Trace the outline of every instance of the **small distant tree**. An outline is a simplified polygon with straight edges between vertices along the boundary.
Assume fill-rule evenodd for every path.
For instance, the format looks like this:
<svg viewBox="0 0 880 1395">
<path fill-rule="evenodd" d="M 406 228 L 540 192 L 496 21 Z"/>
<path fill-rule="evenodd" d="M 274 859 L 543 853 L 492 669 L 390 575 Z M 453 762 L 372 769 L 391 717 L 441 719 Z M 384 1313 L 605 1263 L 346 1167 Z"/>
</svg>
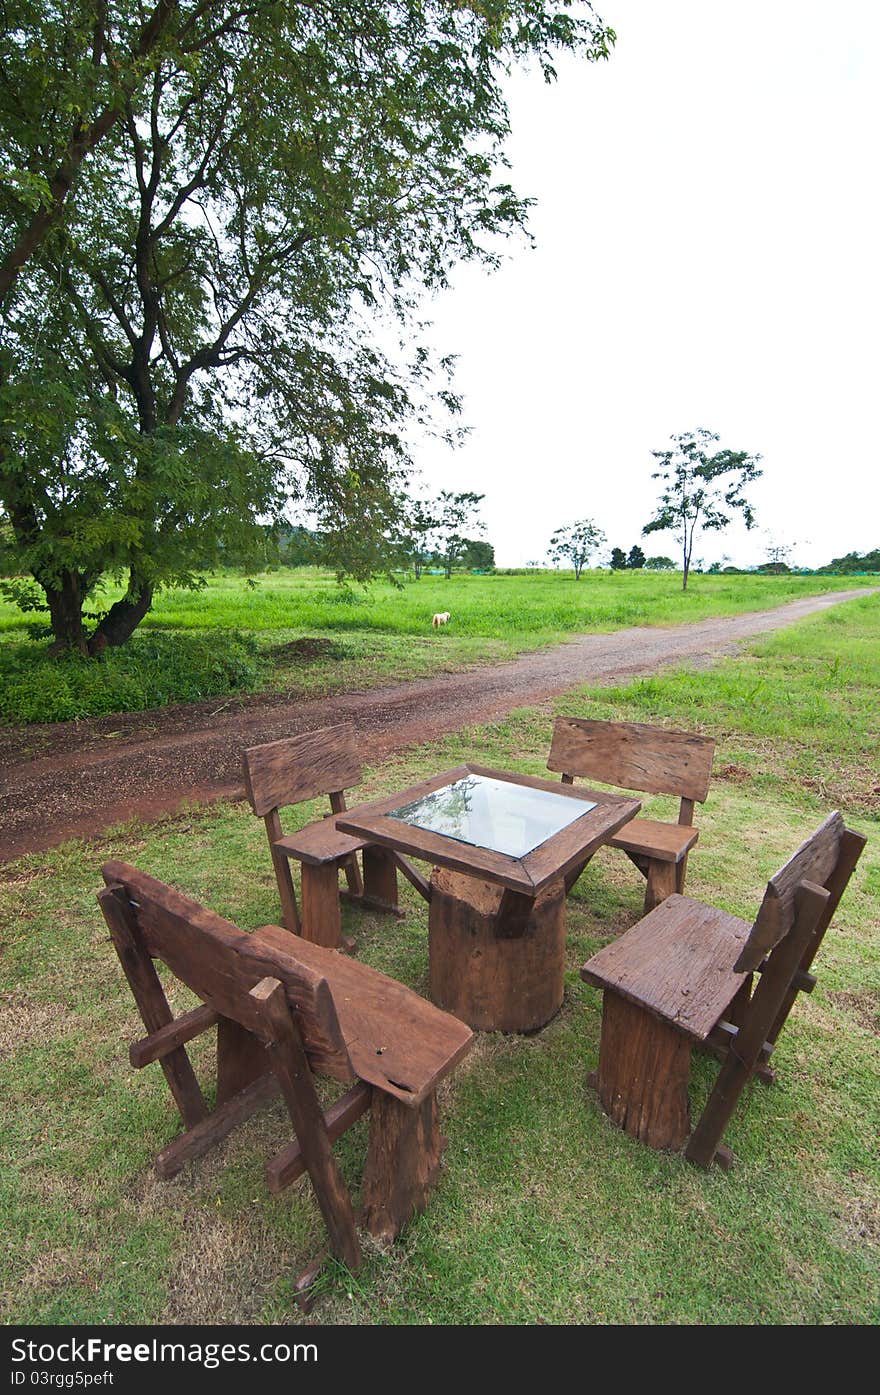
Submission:
<svg viewBox="0 0 880 1395">
<path fill-rule="evenodd" d="M 459 493 L 442 491 L 433 504 L 435 519 L 434 535 L 436 542 L 436 555 L 444 570 L 446 577 L 450 578 L 453 568 L 463 559 L 469 540 L 467 534 L 472 531 L 485 532 L 485 525 L 478 515 L 478 508 L 485 496 L 468 491 Z"/>
<path fill-rule="evenodd" d="M 645 567 L 646 562 L 645 553 L 638 545 L 634 545 L 631 549 L 626 562 L 627 568 L 632 569 L 641 569 Z"/>
<path fill-rule="evenodd" d="M 661 482 L 661 492 L 654 517 L 642 528 L 643 536 L 658 531 L 676 531 L 679 535 L 683 568 L 683 589 L 686 589 L 692 562 L 694 540 L 700 530 L 720 530 L 727 526 L 735 513 L 740 513 L 748 530 L 755 525 L 754 513 L 745 493 L 747 487 L 763 475 L 758 466 L 761 456 L 725 449 L 713 452 L 712 447 L 721 438 L 715 433 L 701 429 L 671 437 L 673 449 L 652 453 L 661 466 L 651 477 Z"/>
<path fill-rule="evenodd" d="M 605 541 L 605 534 L 592 519 L 584 518 L 555 531 L 551 538 L 547 553 L 555 565 L 568 564 L 574 568 L 575 580 L 579 580 L 582 571 L 590 558 Z"/>
<path fill-rule="evenodd" d="M 610 563 L 612 570 L 622 570 L 626 568 L 627 564 L 627 560 L 626 555 L 620 547 L 614 547 L 611 552 Z"/>
<path fill-rule="evenodd" d="M 675 569 L 675 565 L 674 560 L 666 556 L 653 556 L 646 559 L 645 566 L 647 570 L 656 571 L 671 571 Z"/>
</svg>

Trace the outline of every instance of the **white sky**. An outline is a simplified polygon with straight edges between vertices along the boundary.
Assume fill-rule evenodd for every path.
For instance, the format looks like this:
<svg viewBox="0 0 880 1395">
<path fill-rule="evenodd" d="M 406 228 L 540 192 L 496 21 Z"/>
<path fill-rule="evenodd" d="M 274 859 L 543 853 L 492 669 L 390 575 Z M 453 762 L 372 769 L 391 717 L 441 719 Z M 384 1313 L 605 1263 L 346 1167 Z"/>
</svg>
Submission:
<svg viewBox="0 0 880 1395">
<path fill-rule="evenodd" d="M 539 200 L 530 223 L 539 248 L 510 243 L 508 261 L 495 275 L 467 266 L 433 308 L 436 347 L 459 354 L 457 382 L 473 434 L 457 452 L 431 443 L 418 454 L 425 487 L 485 491 L 483 514 L 501 566 L 542 560 L 552 530 L 583 515 L 596 518 L 612 545 L 677 556 L 671 533 L 639 538 L 656 496 L 651 449 L 665 449 L 671 434 L 702 426 L 721 433 L 722 445 L 762 454 L 765 476 L 752 490 L 759 528 L 704 534 L 694 551 L 707 564 L 726 555 L 742 566 L 765 560 L 768 537 L 793 546 L 793 562 L 817 566 L 844 552 L 880 546 L 877 408 L 880 317 L 878 150 L 880 103 L 880 5 L 873 0 L 736 0 L 599 0 L 598 10 L 619 36 L 607 64 L 566 63 L 550 88 L 535 74 L 511 82 L 513 184 Z"/>
</svg>

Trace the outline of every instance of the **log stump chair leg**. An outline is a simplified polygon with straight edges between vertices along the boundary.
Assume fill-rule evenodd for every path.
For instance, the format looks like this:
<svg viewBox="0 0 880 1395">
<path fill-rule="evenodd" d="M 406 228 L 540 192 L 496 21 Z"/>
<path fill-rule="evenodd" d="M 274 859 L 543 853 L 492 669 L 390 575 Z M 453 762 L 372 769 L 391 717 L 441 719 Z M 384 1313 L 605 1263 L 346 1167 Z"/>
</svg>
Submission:
<svg viewBox="0 0 880 1395">
<path fill-rule="evenodd" d="M 303 862 L 301 868 L 302 914 L 302 927 L 300 933 L 304 939 L 329 948 L 339 948 L 342 942 L 338 878 L 339 872 L 337 863 L 314 865 Z"/>
<path fill-rule="evenodd" d="M 691 1052 L 690 1043 L 679 1031 L 607 988 L 604 994 L 599 1063 L 595 1084 L 603 1111 L 629 1135 L 656 1149 L 678 1151 L 685 1145 L 690 1129 L 688 1090 Z"/>
<path fill-rule="evenodd" d="M 312 1075 L 300 1035 L 289 1007 L 284 987 L 278 979 L 265 978 L 251 990 L 251 996 L 260 1007 L 267 1031 L 266 1050 L 279 1083 L 328 1232 L 332 1253 L 355 1272 L 361 1264 L 361 1252 L 350 1195 L 334 1158 L 324 1115 L 315 1092 Z"/>
<path fill-rule="evenodd" d="M 398 908 L 398 892 L 397 869 L 393 855 L 385 848 L 368 844 L 362 852 L 364 879 L 363 892 L 365 900 L 376 909 L 394 911 Z"/>
<path fill-rule="evenodd" d="M 384 1243 L 391 1243 L 410 1218 L 425 1209 L 430 1191 L 435 1184 L 446 1142 L 440 1131 L 436 1092 L 431 1092 L 416 1109 L 378 1090 L 373 1090 L 369 1147 L 363 1181 L 363 1224 L 370 1234 Z"/>
<path fill-rule="evenodd" d="M 646 915 L 668 897 L 677 891 L 677 876 L 676 863 L 651 859 L 647 863 L 647 884 L 644 905 L 644 914 Z"/>
</svg>

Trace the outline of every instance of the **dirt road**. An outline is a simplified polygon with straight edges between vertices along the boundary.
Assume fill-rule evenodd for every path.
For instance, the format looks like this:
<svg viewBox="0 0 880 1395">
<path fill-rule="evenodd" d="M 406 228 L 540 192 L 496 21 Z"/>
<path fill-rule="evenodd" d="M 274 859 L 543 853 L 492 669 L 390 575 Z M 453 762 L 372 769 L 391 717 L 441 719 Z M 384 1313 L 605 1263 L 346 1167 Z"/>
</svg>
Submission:
<svg viewBox="0 0 880 1395">
<path fill-rule="evenodd" d="M 243 795 L 240 770 L 241 748 L 344 720 L 352 721 L 358 729 L 364 759 L 374 762 L 402 748 L 556 694 L 584 682 L 610 684 L 676 663 L 700 664 L 734 650 L 739 643 L 866 592 L 854 590 L 807 598 L 770 610 L 661 629 L 637 628 L 580 637 L 558 646 L 523 655 L 507 663 L 395 686 L 292 702 L 283 695 L 264 694 L 227 703 L 218 700 L 85 721 L 5 729 L 0 734 L 0 861 L 53 846 L 72 836 L 90 837 L 133 815 L 149 819 L 176 810 L 184 800 L 202 802 Z"/>
</svg>

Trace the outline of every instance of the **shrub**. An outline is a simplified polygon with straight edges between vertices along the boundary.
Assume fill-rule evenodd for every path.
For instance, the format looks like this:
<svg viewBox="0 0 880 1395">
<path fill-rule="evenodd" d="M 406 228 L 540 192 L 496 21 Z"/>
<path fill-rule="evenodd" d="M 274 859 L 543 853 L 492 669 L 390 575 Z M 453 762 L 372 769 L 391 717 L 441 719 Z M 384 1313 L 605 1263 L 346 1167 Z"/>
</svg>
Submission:
<svg viewBox="0 0 880 1395">
<path fill-rule="evenodd" d="M 0 721 L 7 723 L 51 722 L 137 710 L 253 689 L 262 673 L 256 641 L 235 631 L 217 630 L 195 634 L 154 631 L 135 636 L 123 647 L 107 650 L 98 658 L 92 659 L 73 653 L 54 658 L 36 644 L 8 644 L 0 646 Z"/>
</svg>

